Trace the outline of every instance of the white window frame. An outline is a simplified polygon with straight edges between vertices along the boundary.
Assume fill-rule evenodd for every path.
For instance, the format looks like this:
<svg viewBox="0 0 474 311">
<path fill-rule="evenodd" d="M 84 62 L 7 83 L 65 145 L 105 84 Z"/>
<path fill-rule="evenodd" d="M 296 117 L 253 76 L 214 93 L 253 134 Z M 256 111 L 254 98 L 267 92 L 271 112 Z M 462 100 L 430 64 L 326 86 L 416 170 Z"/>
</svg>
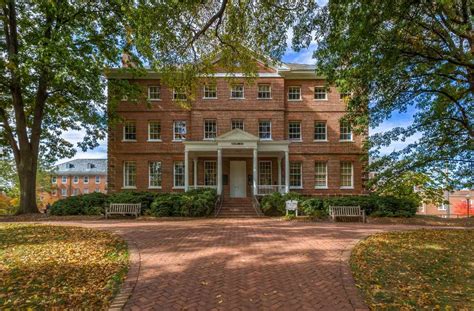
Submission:
<svg viewBox="0 0 474 311">
<path fill-rule="evenodd" d="M 289 187 L 291 189 L 303 189 L 303 163 L 301 162 L 290 162 L 289 169 L 289 174 L 290 174 L 289 178 L 290 182 Z M 300 185 L 298 186 L 292 186 L 291 183 L 292 169 L 292 165 L 294 165 L 297 164 L 299 165 Z"/>
<path fill-rule="evenodd" d="M 71 196 L 76 196 L 80 194 L 79 189 L 78 188 L 74 188 L 73 187 Z"/>
<path fill-rule="evenodd" d="M 271 120 L 259 120 L 258 129 L 258 135 L 259 139 L 264 141 L 268 141 L 272 140 L 272 124 Z M 268 122 L 270 126 L 269 127 L 269 134 L 270 134 L 269 138 L 261 138 L 261 123 L 263 123 L 264 122 Z"/>
<path fill-rule="evenodd" d="M 83 194 L 89 194 L 89 189 L 88 188 L 84 188 L 83 190 Z"/>
<path fill-rule="evenodd" d="M 184 120 L 177 120 L 173 121 L 173 142 L 181 142 L 186 140 L 187 130 L 187 122 Z M 183 133 L 179 134 L 176 131 L 177 127 L 176 127 L 178 123 L 182 123 L 182 126 L 184 123 L 184 135 Z M 185 137 L 183 138 L 177 138 L 177 135 L 182 135 Z"/>
<path fill-rule="evenodd" d="M 327 142 L 328 140 L 327 126 L 327 122 L 326 121 L 322 121 L 318 120 L 314 122 L 314 133 L 313 140 L 316 142 Z M 324 124 L 325 134 L 325 139 L 316 139 L 316 124 L 318 123 L 322 123 Z"/>
<path fill-rule="evenodd" d="M 178 88 L 173 88 L 173 96 L 172 100 L 175 101 L 182 101 L 187 100 L 187 95 L 185 91 L 185 89 L 183 93 L 176 89 Z"/>
<path fill-rule="evenodd" d="M 101 189 L 96 187 L 94 191 L 95 192 L 100 193 L 101 191 L 99 190 Z"/>
<path fill-rule="evenodd" d="M 61 178 L 61 182 L 62 184 L 66 184 L 67 182 L 67 176 L 64 176 L 64 174 Z"/>
<path fill-rule="evenodd" d="M 203 87 L 203 99 L 217 99 L 217 85 L 215 84 L 205 84 Z M 209 93 L 215 93 L 215 96 L 211 97 L 210 96 L 206 96 L 206 94 L 209 95 Z M 207 89 L 211 87 L 215 88 L 214 89 L 214 91 Z"/>
<path fill-rule="evenodd" d="M 79 176 L 73 176 L 73 184 L 78 184 L 79 182 Z"/>
<path fill-rule="evenodd" d="M 157 120 L 153 120 L 148 122 L 148 142 L 161 142 L 161 122 Z M 159 128 L 159 134 L 158 132 L 159 138 L 151 138 L 151 125 L 154 124 L 158 124 Z"/>
<path fill-rule="evenodd" d="M 123 142 L 136 142 L 137 140 L 137 131 L 136 122 L 134 121 L 126 121 L 123 125 Z M 134 132 L 135 133 L 127 132 L 127 130 L 128 126 L 132 126 L 133 124 Z M 134 134 L 135 138 L 134 139 L 126 138 L 127 134 Z"/>
<path fill-rule="evenodd" d="M 272 171 L 272 161 L 268 160 L 261 160 L 263 161 L 259 161 L 258 172 L 258 185 L 266 185 L 264 186 L 272 185 L 273 180 Z M 266 177 L 270 179 L 270 183 L 263 183 L 262 180 L 262 176 L 265 174 L 269 175 L 267 176 Z M 268 166 L 263 169 L 265 170 L 269 169 L 268 170 L 267 172 L 263 171 L 262 173 L 262 164 L 266 165 L 269 164 L 269 168 Z"/>
<path fill-rule="evenodd" d="M 328 189 L 328 167 L 327 162 L 323 161 L 315 161 L 315 189 Z M 323 175 L 324 173 L 324 178 L 325 180 L 324 185 L 318 185 L 318 176 L 316 175 Z M 319 164 L 323 164 L 322 169 L 323 167 L 324 172 L 320 171 L 318 171 L 318 166 Z"/>
<path fill-rule="evenodd" d="M 448 204 L 444 203 L 440 204 L 442 205 L 438 205 L 437 209 L 439 210 L 437 211 L 447 211 Z"/>
<path fill-rule="evenodd" d="M 257 85 L 257 99 L 262 100 L 267 100 L 272 99 L 272 91 L 271 84 L 266 83 L 262 83 Z M 260 87 L 268 87 L 268 90 L 262 91 L 261 92 Z M 259 96 L 262 94 L 266 94 L 270 97 L 263 97 Z"/>
<path fill-rule="evenodd" d="M 346 121 L 340 121 L 339 128 L 339 141 L 342 142 L 352 142 L 353 140 L 353 134 L 351 128 L 350 123 Z M 351 137 L 349 138 L 343 138 L 342 139 L 343 135 L 348 135 Z M 347 128 L 348 130 L 348 132 L 343 132 L 343 128 Z"/>
<path fill-rule="evenodd" d="M 297 121 L 293 120 L 288 122 L 288 140 L 295 142 L 300 142 L 303 140 L 302 133 L 302 123 L 301 121 Z M 298 124 L 299 126 L 299 138 L 292 138 L 290 137 L 291 131 L 290 132 L 291 124 Z"/>
<path fill-rule="evenodd" d="M 95 178 L 95 184 L 100 184 L 100 179 L 102 178 L 98 175 L 96 175 Z"/>
<path fill-rule="evenodd" d="M 135 161 L 124 161 L 123 164 L 123 189 L 136 189 L 137 175 L 137 166 Z M 127 173 L 127 168 L 130 163 L 130 165 L 133 164 L 134 166 L 135 171 L 134 174 L 134 183 L 132 186 L 130 183 L 129 177 Z"/>
<path fill-rule="evenodd" d="M 52 176 L 51 181 L 52 184 L 57 184 L 57 176 Z"/>
<path fill-rule="evenodd" d="M 68 196 L 68 192 L 66 188 L 61 188 L 61 196 L 63 197 L 67 197 Z"/>
<path fill-rule="evenodd" d="M 322 86 L 315 86 L 314 89 L 314 97 L 313 97 L 315 101 L 327 101 L 328 99 L 328 91 L 326 87 Z M 322 94 L 321 90 L 324 90 L 324 98 L 317 98 L 319 97 L 317 96 Z"/>
<path fill-rule="evenodd" d="M 89 176 L 83 176 L 83 183 L 85 184 L 89 184 Z"/>
<path fill-rule="evenodd" d="M 203 122 L 203 140 L 215 140 L 217 136 L 217 120 L 215 119 L 205 119 Z M 207 124 L 208 122 L 211 123 L 211 122 L 214 123 L 214 129 L 215 131 L 211 132 L 213 131 L 208 132 Z"/>
<path fill-rule="evenodd" d="M 232 119 L 231 122 L 231 130 L 238 128 L 239 129 L 243 130 L 245 129 L 244 120 L 242 119 Z M 242 126 L 241 128 L 239 127 L 234 127 L 234 122 L 240 122 Z"/>
<path fill-rule="evenodd" d="M 161 86 L 159 85 L 150 85 L 152 86 L 148 86 L 148 100 L 153 101 L 161 101 Z M 158 97 L 156 98 L 152 98 L 151 94 L 153 94 L 151 93 L 158 94 Z M 152 88 L 157 88 L 158 90 L 158 92 L 154 91 L 155 92 L 152 92 Z"/>
<path fill-rule="evenodd" d="M 216 186 L 217 184 L 217 162 L 215 161 L 204 161 L 204 185 L 207 186 Z M 213 179 L 215 183 L 213 184 L 208 182 L 207 176 L 212 176 L 210 175 L 214 175 Z M 211 173 L 213 168 L 214 172 L 213 174 L 208 174 L 209 173 L 208 169 L 211 169 Z M 215 167 L 206 167 L 211 164 Z"/>
<path fill-rule="evenodd" d="M 185 175 L 186 177 L 185 170 L 184 172 L 185 166 L 184 161 L 174 161 L 173 164 L 173 189 L 184 189 L 185 185 Z M 182 177 L 183 179 L 183 184 L 182 186 L 175 183 L 177 182 L 176 175 L 176 169 L 178 164 L 181 164 L 183 169 Z"/>
<path fill-rule="evenodd" d="M 231 86 L 230 95 L 230 99 L 245 99 L 245 89 L 244 84 L 234 84 L 232 85 Z M 242 97 L 234 97 L 233 94 L 238 92 L 239 94 L 240 92 L 242 93 Z M 234 88 L 236 87 L 242 87 L 242 90 L 240 91 L 235 91 Z"/>
<path fill-rule="evenodd" d="M 340 189 L 354 189 L 354 166 L 353 162 L 347 161 L 341 161 L 340 164 Z M 348 185 L 344 186 L 343 183 L 343 165 L 346 164 L 350 164 L 351 172 L 351 184 L 349 187 Z"/>
<path fill-rule="evenodd" d="M 289 86 L 288 89 L 288 93 L 287 97 L 288 101 L 302 101 L 301 86 Z M 290 94 L 292 94 L 291 89 L 298 89 L 299 97 L 298 99 L 292 99 L 290 98 Z M 295 94 L 294 91 L 293 94 Z"/>
<path fill-rule="evenodd" d="M 162 187 L 162 165 L 161 161 L 150 161 L 148 164 L 148 188 L 151 189 L 161 189 Z M 159 172 L 153 172 L 158 175 L 157 176 L 153 178 L 158 180 L 159 185 L 152 185 L 152 178 L 153 174 L 152 169 L 152 165 L 158 165 L 157 170 Z"/>
</svg>

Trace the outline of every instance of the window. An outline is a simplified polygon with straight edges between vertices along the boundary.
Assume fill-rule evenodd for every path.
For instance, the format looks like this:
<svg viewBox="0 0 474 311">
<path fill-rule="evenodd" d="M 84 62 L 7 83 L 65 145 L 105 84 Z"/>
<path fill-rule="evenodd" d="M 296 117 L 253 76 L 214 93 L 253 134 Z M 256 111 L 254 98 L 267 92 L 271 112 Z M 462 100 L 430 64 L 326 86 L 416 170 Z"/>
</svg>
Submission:
<svg viewBox="0 0 474 311">
<path fill-rule="evenodd" d="M 124 162 L 124 174 L 123 172 L 124 179 L 124 185 L 123 183 L 124 188 L 135 188 L 136 186 L 136 162 L 132 161 L 128 161 Z"/>
<path fill-rule="evenodd" d="M 260 84 L 262 85 L 258 85 L 258 99 L 271 99 L 271 86 L 266 84 Z"/>
<path fill-rule="evenodd" d="M 79 193 L 79 189 L 75 188 L 74 187 L 72 194 L 72 196 L 77 196 Z"/>
<path fill-rule="evenodd" d="M 89 176 L 84 176 L 83 178 L 83 182 L 84 184 L 88 184 L 89 182 Z"/>
<path fill-rule="evenodd" d="M 302 163 L 298 162 L 292 162 L 294 163 L 290 163 L 289 170 L 289 176 L 290 182 L 289 184 L 290 188 L 302 188 Z"/>
<path fill-rule="evenodd" d="M 99 188 L 95 188 L 94 192 L 101 192 Z"/>
<path fill-rule="evenodd" d="M 314 99 L 317 100 L 327 100 L 327 91 L 325 87 L 315 87 L 314 90 Z"/>
<path fill-rule="evenodd" d="M 325 162 L 315 162 L 315 188 L 326 189 L 327 187 L 327 163 Z"/>
<path fill-rule="evenodd" d="M 184 88 L 176 88 L 174 89 L 173 90 L 173 100 L 186 100 L 187 98 L 187 96 Z"/>
<path fill-rule="evenodd" d="M 301 134 L 301 122 L 299 121 L 290 121 L 288 127 L 288 139 L 290 140 L 294 140 L 298 141 L 302 139 Z"/>
<path fill-rule="evenodd" d="M 173 127 L 173 140 L 176 141 L 181 141 L 185 140 L 186 136 L 186 121 L 175 121 Z"/>
<path fill-rule="evenodd" d="M 75 168 L 75 165 L 70 163 L 66 165 L 68 169 L 69 168 L 70 169 Z"/>
<path fill-rule="evenodd" d="M 233 129 L 237 129 L 244 130 L 244 121 L 241 119 L 233 119 L 232 122 L 231 127 L 232 131 Z"/>
<path fill-rule="evenodd" d="M 96 165 L 92 163 L 88 163 L 87 165 L 87 169 L 92 169 L 96 167 Z"/>
<path fill-rule="evenodd" d="M 67 176 L 62 176 L 61 181 L 63 184 L 67 183 Z"/>
<path fill-rule="evenodd" d="M 150 121 L 148 125 L 148 141 L 161 141 L 161 123 L 158 121 Z"/>
<path fill-rule="evenodd" d="M 314 131 L 314 140 L 319 141 L 327 141 L 327 126 L 326 122 L 322 121 L 317 121 L 315 122 Z"/>
<path fill-rule="evenodd" d="M 216 161 L 205 161 L 204 164 L 204 184 L 207 186 L 213 186 L 217 185 L 217 170 Z"/>
<path fill-rule="evenodd" d="M 209 85 L 204 85 L 204 99 L 216 99 L 217 97 L 217 89 L 215 84 L 211 84 Z"/>
<path fill-rule="evenodd" d="M 129 121 L 124 124 L 123 140 L 126 141 L 136 141 L 136 123 L 131 121 Z"/>
<path fill-rule="evenodd" d="M 78 176 L 74 176 L 73 179 L 73 183 L 76 184 L 79 182 L 79 177 Z"/>
<path fill-rule="evenodd" d="M 217 124 L 216 120 L 205 120 L 204 123 L 204 139 L 210 140 L 211 139 L 215 139 L 217 135 Z"/>
<path fill-rule="evenodd" d="M 341 121 L 340 124 L 340 140 L 343 141 L 352 141 L 352 134 L 350 124 L 346 121 Z"/>
<path fill-rule="evenodd" d="M 61 190 L 61 196 L 66 197 L 67 195 L 67 189 L 63 188 Z"/>
<path fill-rule="evenodd" d="M 262 140 L 270 140 L 272 139 L 271 132 L 271 121 L 259 121 L 259 138 Z"/>
<path fill-rule="evenodd" d="M 160 86 L 149 86 L 148 89 L 148 99 L 151 100 L 160 100 L 161 93 L 161 89 Z"/>
<path fill-rule="evenodd" d="M 57 182 L 57 177 L 55 176 L 53 176 L 51 180 L 52 184 L 56 184 Z"/>
<path fill-rule="evenodd" d="M 438 210 L 441 211 L 447 211 L 447 209 L 448 205 L 446 203 L 442 203 L 442 204 L 438 206 Z"/>
<path fill-rule="evenodd" d="M 341 162 L 340 171 L 341 184 L 341 188 L 353 188 L 353 166 L 352 162 Z"/>
<path fill-rule="evenodd" d="M 161 188 L 162 179 L 161 166 L 161 162 L 155 161 L 153 162 L 149 162 L 149 188 Z"/>
<path fill-rule="evenodd" d="M 184 187 L 185 183 L 184 178 L 185 174 L 184 169 L 184 162 L 182 161 L 176 161 L 178 162 L 174 162 L 174 187 L 176 188 L 180 188 Z"/>
<path fill-rule="evenodd" d="M 56 191 L 55 189 L 51 191 L 51 195 L 53 196 L 57 196 L 57 189 Z"/>
<path fill-rule="evenodd" d="M 236 85 L 232 85 L 231 90 L 231 98 L 236 99 L 243 99 L 244 97 L 244 88 L 243 84 L 238 84 Z"/>
<path fill-rule="evenodd" d="M 100 176 L 95 176 L 95 183 L 98 184 L 100 183 Z"/>
<path fill-rule="evenodd" d="M 272 185 L 272 162 L 270 161 L 260 161 L 259 164 L 259 174 L 258 172 L 259 180 L 259 185 Z"/>
<path fill-rule="evenodd" d="M 288 89 L 288 100 L 291 101 L 297 101 L 301 100 L 301 87 L 297 86 L 290 86 Z"/>
<path fill-rule="evenodd" d="M 83 194 L 88 194 L 89 193 L 89 189 L 88 188 L 84 188 L 83 190 Z"/>
</svg>

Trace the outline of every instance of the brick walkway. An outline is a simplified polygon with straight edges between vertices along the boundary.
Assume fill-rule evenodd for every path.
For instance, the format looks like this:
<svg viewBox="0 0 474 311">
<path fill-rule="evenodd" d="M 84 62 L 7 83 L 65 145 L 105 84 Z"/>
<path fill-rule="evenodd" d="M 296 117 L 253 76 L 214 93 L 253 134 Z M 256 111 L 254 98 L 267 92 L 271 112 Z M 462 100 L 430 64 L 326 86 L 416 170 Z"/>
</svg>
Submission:
<svg viewBox="0 0 474 311">
<path fill-rule="evenodd" d="M 135 289 L 125 306 L 125 310 L 144 310 L 149 309 L 166 310 L 350 310 L 366 308 L 356 291 L 347 262 L 351 247 L 362 237 L 384 230 L 383 227 L 350 223 L 330 224 L 279 221 L 274 219 L 210 219 L 203 220 L 150 222 L 128 221 L 86 222 L 81 225 L 113 230 L 134 243 L 140 254 L 140 268 Z"/>
</svg>

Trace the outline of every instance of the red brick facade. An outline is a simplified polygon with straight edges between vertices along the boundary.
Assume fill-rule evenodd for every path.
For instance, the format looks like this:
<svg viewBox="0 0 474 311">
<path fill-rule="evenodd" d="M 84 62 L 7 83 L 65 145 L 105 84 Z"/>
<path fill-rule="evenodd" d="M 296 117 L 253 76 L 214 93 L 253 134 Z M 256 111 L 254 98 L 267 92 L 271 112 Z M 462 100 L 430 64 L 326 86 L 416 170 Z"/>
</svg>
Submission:
<svg viewBox="0 0 474 311">
<path fill-rule="evenodd" d="M 419 208 L 417 214 L 422 215 L 427 215 L 443 217 L 447 218 L 460 217 L 468 217 L 468 212 L 470 217 L 474 217 L 474 190 L 460 190 L 458 191 L 450 192 L 449 194 L 445 192 L 445 199 L 450 203 L 448 204 L 446 203 L 438 205 L 432 204 L 422 204 Z M 469 213 L 468 211 L 468 205 L 469 206 Z"/>
<path fill-rule="evenodd" d="M 179 120 L 186 121 L 186 141 L 202 141 L 204 137 L 204 120 L 217 120 L 217 137 L 231 131 L 231 121 L 237 118 L 244 121 L 244 131 L 258 137 L 259 133 L 259 121 L 266 120 L 271 121 L 271 141 L 288 141 L 288 122 L 295 121 L 301 122 L 301 141 L 289 141 L 289 163 L 302 162 L 302 189 L 289 189 L 310 195 L 360 194 L 364 192 L 364 183 L 366 176 L 364 170 L 365 162 L 360 158 L 366 154 L 362 146 L 364 137 L 352 134 L 352 141 L 340 142 L 340 119 L 345 115 L 345 106 L 336 88 L 332 87 L 327 91 L 327 100 L 315 100 L 315 86 L 324 86 L 324 80 L 318 79 L 314 74 L 314 69 L 308 69 L 301 74 L 290 69 L 284 73 L 277 70 L 266 68 L 253 84 L 244 84 L 244 99 L 230 99 L 230 86 L 227 79 L 217 78 L 217 99 L 203 99 L 203 86 L 198 92 L 190 110 L 181 109 L 172 99 L 173 95 L 172 90 L 161 84 L 159 79 L 139 79 L 135 81 L 144 86 L 144 92 L 150 86 L 160 86 L 160 100 L 137 103 L 122 101 L 117 110 L 119 115 L 136 125 L 136 141 L 123 141 L 124 133 L 123 124 L 111 126 L 108 137 L 108 188 L 111 193 L 124 189 L 124 162 L 132 161 L 136 167 L 136 179 L 134 188 L 138 190 L 149 190 L 149 162 L 158 160 L 161 164 L 161 188 L 152 191 L 183 191 L 173 187 L 173 169 L 175 161 L 184 161 L 184 142 L 173 142 L 173 122 Z M 222 162 L 223 194 L 229 195 L 230 161 L 239 160 L 246 161 L 246 174 L 250 180 L 252 173 L 252 153 L 242 153 L 242 157 L 235 156 L 228 157 L 224 149 Z M 204 185 L 204 160 L 216 160 L 216 155 L 203 154 L 193 154 L 189 160 L 189 184 L 193 185 L 194 175 L 193 160 L 197 158 L 197 185 Z M 315 189 L 315 161 L 327 162 L 327 189 Z M 349 189 L 341 189 L 340 164 L 343 161 L 352 163 L 353 168 L 352 185 Z M 159 121 L 161 128 L 161 141 L 148 142 L 148 125 L 150 121 Z M 278 184 L 278 157 L 267 154 L 258 154 L 258 160 L 272 160 L 272 185 Z M 315 141 L 315 121 L 324 121 L 327 125 L 327 141 Z M 258 99 L 258 87 L 262 84 L 271 85 L 271 99 Z M 301 100 L 288 101 L 288 88 L 294 86 L 301 88 Z M 281 165 L 281 181 L 285 180 L 284 160 Z M 251 195 L 252 185 L 249 179 L 247 187 L 247 196 Z M 235 78 L 235 83 L 244 83 L 241 79 Z"/>
</svg>

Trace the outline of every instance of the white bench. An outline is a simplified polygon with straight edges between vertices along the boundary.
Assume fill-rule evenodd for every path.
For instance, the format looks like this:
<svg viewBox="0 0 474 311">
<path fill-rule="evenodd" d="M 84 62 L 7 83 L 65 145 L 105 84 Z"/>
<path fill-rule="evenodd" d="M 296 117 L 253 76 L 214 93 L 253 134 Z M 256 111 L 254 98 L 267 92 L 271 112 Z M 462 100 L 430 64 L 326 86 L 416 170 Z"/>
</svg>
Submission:
<svg viewBox="0 0 474 311">
<path fill-rule="evenodd" d="M 128 214 L 133 215 L 137 218 L 139 217 L 141 210 L 141 203 L 135 204 L 113 203 L 110 204 L 110 205 L 105 208 L 105 218 L 107 219 L 109 215 L 116 214 L 122 215 L 126 215 Z"/>
<path fill-rule="evenodd" d="M 337 216 L 338 217 L 361 217 L 363 222 L 365 223 L 365 211 L 360 208 L 360 206 L 329 206 L 329 214 L 333 221 L 335 221 Z"/>
</svg>

